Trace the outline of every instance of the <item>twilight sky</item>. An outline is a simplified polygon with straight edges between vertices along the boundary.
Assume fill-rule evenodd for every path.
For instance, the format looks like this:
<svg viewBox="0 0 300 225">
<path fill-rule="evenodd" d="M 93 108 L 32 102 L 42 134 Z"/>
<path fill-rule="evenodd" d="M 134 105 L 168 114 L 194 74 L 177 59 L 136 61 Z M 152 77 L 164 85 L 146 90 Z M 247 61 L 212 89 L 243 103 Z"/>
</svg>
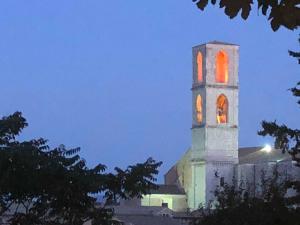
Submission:
<svg viewBox="0 0 300 225">
<path fill-rule="evenodd" d="M 240 44 L 240 131 L 239 146 L 254 146 L 263 145 L 270 140 L 256 135 L 261 119 L 276 119 L 293 127 L 300 127 L 299 110 L 296 101 L 287 90 L 300 80 L 299 67 L 295 59 L 288 56 L 287 49 L 298 50 L 298 33 L 281 28 L 275 34 L 271 29 L 265 17 L 259 15 L 255 7 L 247 22 L 240 19 L 229 20 L 224 14 L 222 9 L 210 7 L 204 12 L 199 11 L 191 0 L 138 1 L 70 0 L 8 0 L 0 2 L 0 27 L 1 31 L 0 46 L 1 107 L 0 112 L 2 116 L 21 110 L 29 123 L 29 127 L 23 131 L 22 139 L 43 137 L 49 140 L 52 147 L 62 143 L 69 147 L 82 147 L 81 154 L 91 166 L 101 162 L 111 167 L 118 166 L 124 167 L 130 164 L 143 161 L 150 156 L 164 162 L 158 179 L 162 182 L 162 175 L 180 158 L 190 145 L 192 64 L 191 51 L 192 46 L 214 40 Z"/>
</svg>

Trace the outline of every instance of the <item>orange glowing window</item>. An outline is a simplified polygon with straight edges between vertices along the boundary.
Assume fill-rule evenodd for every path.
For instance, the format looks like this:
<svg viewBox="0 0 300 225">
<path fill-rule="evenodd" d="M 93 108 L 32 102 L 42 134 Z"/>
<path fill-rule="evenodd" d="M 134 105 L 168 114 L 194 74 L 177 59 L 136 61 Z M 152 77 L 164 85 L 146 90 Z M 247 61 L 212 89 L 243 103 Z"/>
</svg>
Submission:
<svg viewBox="0 0 300 225">
<path fill-rule="evenodd" d="M 202 73 L 202 56 L 201 52 L 198 52 L 197 59 L 197 80 L 198 82 L 202 82 L 203 78 Z"/>
<path fill-rule="evenodd" d="M 223 94 L 219 96 L 217 100 L 217 123 L 219 124 L 223 124 L 228 122 L 228 101 L 225 95 L 224 96 Z"/>
<path fill-rule="evenodd" d="M 203 118 L 202 113 L 202 99 L 201 95 L 198 95 L 196 101 L 196 114 L 197 122 L 200 123 L 201 123 Z"/>
<path fill-rule="evenodd" d="M 216 57 L 216 82 L 221 83 L 227 83 L 228 81 L 228 59 L 227 54 L 223 51 L 219 51 Z"/>
</svg>

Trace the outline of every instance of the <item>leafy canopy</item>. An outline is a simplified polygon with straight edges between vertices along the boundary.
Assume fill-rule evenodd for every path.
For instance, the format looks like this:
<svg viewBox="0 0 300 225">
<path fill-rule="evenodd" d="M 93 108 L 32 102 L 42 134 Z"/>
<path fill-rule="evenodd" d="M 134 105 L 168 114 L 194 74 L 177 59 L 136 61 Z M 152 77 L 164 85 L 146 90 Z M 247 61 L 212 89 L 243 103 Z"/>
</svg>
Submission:
<svg viewBox="0 0 300 225">
<path fill-rule="evenodd" d="M 278 30 L 281 25 L 288 29 L 293 30 L 298 28 L 300 24 L 300 7 L 299 9 L 300 0 L 257 0 L 258 11 L 259 9 L 265 17 L 267 16 L 272 28 L 274 31 Z M 240 11 L 241 13 L 241 17 L 246 20 L 249 16 L 251 10 L 254 3 L 253 0 L 210 0 L 210 3 L 214 5 L 219 1 L 219 7 L 224 9 L 226 15 L 231 19 L 237 16 Z M 194 1 L 200 10 L 204 10 L 208 4 L 209 0 L 192 0 Z"/>
<path fill-rule="evenodd" d="M 285 185 L 285 182 L 279 182 L 280 175 L 277 171 L 273 171 L 273 176 L 266 179 L 262 173 L 261 185 L 258 186 L 261 191 L 261 194 L 256 193 L 256 195 L 247 188 L 241 182 L 238 187 L 236 186 L 225 183 L 224 186 L 219 186 L 215 192 L 216 201 L 214 203 L 214 208 L 203 209 L 199 209 L 192 223 L 195 225 L 268 225 L 272 224 L 281 225 L 295 225 L 300 219 L 299 208 L 295 208 L 289 207 L 285 197 L 284 196 L 287 191 L 288 186 Z"/>
<path fill-rule="evenodd" d="M 281 149 L 284 153 L 286 152 L 290 153 L 297 166 L 300 166 L 300 130 L 298 129 L 294 129 L 290 128 L 284 124 L 280 125 L 277 124 L 276 120 L 273 122 L 262 121 L 262 130 L 259 131 L 258 134 L 263 136 L 267 136 L 268 135 L 274 138 L 275 138 L 275 146 L 277 149 Z M 295 87 L 290 89 L 290 90 L 295 97 L 299 98 L 300 96 L 300 91 L 299 87 L 300 83 L 299 81 Z M 296 58 L 299 64 L 300 64 L 300 52 L 288 51 L 291 56 Z M 298 104 L 300 105 L 300 100 L 298 100 Z M 300 43 L 300 37 L 299 39 L 299 45 Z"/>
<path fill-rule="evenodd" d="M 46 140 L 41 138 L 28 141 L 19 142 L 16 138 L 28 124 L 19 111 L 9 116 L 0 119 L 0 217 L 4 215 L 10 215 L 10 223 L 13 225 L 64 225 L 68 224 L 77 225 L 81 225 L 88 220 L 92 220 L 94 224 L 110 224 L 112 221 L 113 212 L 106 206 L 108 202 L 115 202 L 122 198 L 126 199 L 136 197 L 140 197 L 144 194 L 151 188 L 155 188 L 156 175 L 158 174 L 158 167 L 162 164 L 150 158 L 143 163 L 130 166 L 126 170 L 116 167 L 114 173 L 107 173 L 105 165 L 99 164 L 92 168 L 88 168 L 85 161 L 78 155 L 80 148 L 71 149 L 67 149 L 62 145 L 54 149 L 50 149 Z M 95 194 L 104 194 L 106 201 L 103 205 L 96 204 Z"/>
</svg>

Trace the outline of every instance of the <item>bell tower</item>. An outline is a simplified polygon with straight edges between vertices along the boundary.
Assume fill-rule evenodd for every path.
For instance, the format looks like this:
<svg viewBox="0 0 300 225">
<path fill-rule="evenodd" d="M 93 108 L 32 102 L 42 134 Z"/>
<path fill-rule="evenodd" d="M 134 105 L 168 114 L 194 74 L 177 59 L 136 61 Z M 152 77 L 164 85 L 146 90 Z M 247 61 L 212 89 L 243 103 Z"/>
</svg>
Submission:
<svg viewBox="0 0 300 225">
<path fill-rule="evenodd" d="M 192 143 L 190 161 L 192 176 L 192 184 L 193 188 L 188 195 L 188 201 L 189 207 L 194 209 L 198 208 L 200 204 L 204 205 L 213 199 L 213 192 L 220 182 L 231 182 L 234 175 L 234 168 L 238 161 L 238 92 L 239 88 L 238 79 L 238 70 L 239 46 L 231 44 L 214 41 L 206 44 L 193 47 L 193 73 L 192 96 Z"/>
</svg>

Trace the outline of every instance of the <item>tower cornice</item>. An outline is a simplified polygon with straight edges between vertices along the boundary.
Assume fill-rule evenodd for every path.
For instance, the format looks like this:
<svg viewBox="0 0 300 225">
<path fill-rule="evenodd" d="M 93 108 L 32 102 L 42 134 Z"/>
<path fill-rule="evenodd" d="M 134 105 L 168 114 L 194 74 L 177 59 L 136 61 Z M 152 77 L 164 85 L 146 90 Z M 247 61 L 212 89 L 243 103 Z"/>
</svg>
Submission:
<svg viewBox="0 0 300 225">
<path fill-rule="evenodd" d="M 191 129 L 200 128 L 216 128 L 220 129 L 221 128 L 226 129 L 230 128 L 231 129 L 233 128 L 238 129 L 238 126 L 236 125 L 227 125 L 229 124 L 223 125 L 213 125 L 202 124 L 198 125 L 193 125 Z"/>
<path fill-rule="evenodd" d="M 196 90 L 200 88 L 216 88 L 221 89 L 219 88 L 234 89 L 238 89 L 240 88 L 236 85 L 232 85 L 216 84 L 207 84 L 201 83 L 203 84 L 193 84 L 192 88 L 190 89 L 192 90 Z"/>
</svg>

